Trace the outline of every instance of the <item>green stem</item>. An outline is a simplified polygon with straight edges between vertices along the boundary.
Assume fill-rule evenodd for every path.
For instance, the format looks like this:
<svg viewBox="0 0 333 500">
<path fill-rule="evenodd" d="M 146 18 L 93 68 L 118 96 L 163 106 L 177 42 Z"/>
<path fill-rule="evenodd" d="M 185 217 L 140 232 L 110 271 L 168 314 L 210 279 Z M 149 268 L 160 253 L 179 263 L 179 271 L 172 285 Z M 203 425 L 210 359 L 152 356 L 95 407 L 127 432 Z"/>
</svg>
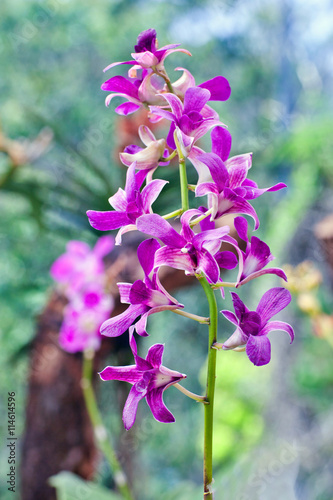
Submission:
<svg viewBox="0 0 333 500">
<path fill-rule="evenodd" d="M 173 312 L 177 314 L 194 320 L 202 324 L 210 324 L 210 319 L 206 317 L 204 317 L 190 313 L 187 312 L 180 309 L 172 309 L 172 313 Z"/>
<path fill-rule="evenodd" d="M 176 383 L 172 385 L 179 390 L 181 392 L 190 398 L 198 402 L 206 403 L 206 397 L 204 396 L 200 396 L 186 389 L 178 383 Z"/>
<path fill-rule="evenodd" d="M 180 215 L 184 212 L 183 211 L 182 209 L 178 209 L 174 211 L 163 216 L 161 216 L 165 219 L 168 219 L 179 216 Z"/>
<path fill-rule="evenodd" d="M 92 385 L 93 361 L 94 357 L 94 351 L 88 350 L 83 353 L 83 368 L 81 384 L 86 405 L 89 416 L 94 429 L 94 433 L 99 446 L 109 463 L 113 473 L 114 482 L 125 500 L 133 500 L 133 497 L 128 486 L 127 479 L 112 447 L 108 438 L 107 432 L 104 426 L 96 401 L 94 391 Z"/>
<path fill-rule="evenodd" d="M 236 288 L 237 283 L 231 282 L 221 282 L 223 283 L 219 283 L 212 285 L 212 289 L 216 289 L 225 287 L 232 288 Z"/>
<path fill-rule="evenodd" d="M 186 168 L 186 160 L 181 149 L 181 145 L 180 144 L 177 136 L 177 132 L 175 129 L 174 134 L 174 139 L 178 153 L 179 161 L 180 184 L 181 193 L 182 211 L 184 212 L 189 209 L 189 205 L 188 186 Z"/>
<path fill-rule="evenodd" d="M 205 414 L 204 431 L 204 500 L 213 500 L 212 486 L 213 478 L 213 473 L 212 469 L 213 465 L 212 460 L 213 432 L 213 421 L 214 399 L 215 388 L 216 366 L 216 349 L 212 349 L 212 345 L 216 343 L 217 332 L 218 314 L 216 301 L 214 293 L 209 283 L 206 278 L 202 276 L 198 279 L 204 290 L 208 300 L 210 316 L 208 352 L 207 385 L 206 390 L 206 397 L 207 403 L 204 407 Z"/>
<path fill-rule="evenodd" d="M 213 208 L 211 208 L 201 216 L 200 216 L 195 219 L 194 219 L 190 222 L 190 226 L 193 227 L 210 215 L 212 214 L 213 210 Z"/>
</svg>

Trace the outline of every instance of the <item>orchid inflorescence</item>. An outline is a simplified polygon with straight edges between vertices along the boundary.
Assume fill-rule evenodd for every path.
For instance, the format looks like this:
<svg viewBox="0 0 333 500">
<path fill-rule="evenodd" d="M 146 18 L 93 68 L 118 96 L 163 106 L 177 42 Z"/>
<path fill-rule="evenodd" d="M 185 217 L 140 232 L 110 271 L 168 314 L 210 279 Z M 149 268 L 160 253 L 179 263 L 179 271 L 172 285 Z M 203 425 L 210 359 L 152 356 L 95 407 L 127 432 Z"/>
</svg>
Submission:
<svg viewBox="0 0 333 500">
<path fill-rule="evenodd" d="M 145 359 L 138 355 L 134 334 L 148 337 L 147 320 L 149 315 L 167 310 L 190 317 L 204 324 L 209 324 L 209 340 L 207 390 L 206 395 L 192 398 L 204 402 L 206 407 L 205 434 L 205 498 L 211 498 L 211 442 L 212 412 L 214 393 L 216 353 L 220 349 L 245 350 L 250 361 L 258 367 L 270 362 L 271 348 L 267 335 L 271 330 L 282 330 L 288 333 L 292 343 L 294 336 L 292 326 L 281 321 L 268 321 L 288 305 L 291 299 L 290 291 L 280 287 L 270 289 L 262 296 L 256 311 L 250 311 L 235 292 L 231 293 L 235 312 L 220 311 L 237 329 L 224 343 L 217 342 L 217 314 L 214 290 L 220 290 L 223 297 L 225 286 L 237 288 L 264 274 L 274 274 L 286 281 L 286 276 L 282 269 L 265 267 L 273 258 L 267 244 L 255 236 L 249 238 L 247 216 L 253 219 L 255 231 L 259 226 L 259 219 L 251 201 L 267 192 L 274 192 L 286 187 L 282 182 L 267 188 L 260 188 L 247 176 L 252 164 L 252 153 L 230 157 L 232 138 L 217 112 L 210 107 L 211 101 L 226 101 L 230 96 L 230 86 L 226 78 L 219 76 L 197 85 L 192 74 L 186 68 L 175 68 L 183 74 L 172 83 L 164 67 L 165 58 L 178 51 L 192 55 L 177 44 L 158 48 L 155 29 L 148 29 L 140 34 L 132 54 L 132 60 L 112 63 L 104 70 L 109 70 L 119 65 L 130 65 L 127 76 L 113 76 L 102 85 L 102 90 L 109 92 L 105 102 L 108 107 L 115 96 L 126 100 L 114 110 L 124 116 L 145 108 L 153 125 L 162 120 L 170 127 L 165 137 L 157 139 L 147 125 L 140 125 L 138 133 L 144 147 L 129 144 L 120 155 L 121 162 L 128 167 L 125 188 L 120 188 L 109 200 L 113 211 L 87 211 L 90 226 L 101 231 L 118 230 L 115 243 L 120 245 L 122 236 L 129 231 L 137 230 L 149 237 L 140 244 L 137 251 L 144 278 L 133 283 L 119 283 L 120 299 L 129 306 L 123 313 L 105 321 L 100 330 L 104 336 L 117 337 L 129 330 L 129 343 L 136 365 L 105 368 L 100 375 L 102 379 L 128 381 L 132 386 L 123 411 L 124 426 L 127 430 L 134 424 L 139 400 L 145 398 L 156 420 L 163 422 L 173 422 L 174 418 L 163 402 L 163 390 L 185 378 L 184 374 L 170 370 L 162 365 L 163 344 L 151 345 Z M 159 280 L 159 268 L 168 266 L 196 277 L 204 289 L 210 307 L 210 318 L 204 318 L 185 312 L 182 305 L 166 291 Z M 178 156 L 182 208 L 163 216 L 153 212 L 152 205 L 168 182 L 153 177 L 159 166 L 164 167 Z M 199 176 L 196 186 L 188 185 L 185 162 L 188 158 Z M 220 272 L 238 267 L 238 275 L 235 283 L 224 283 Z M 234 226 L 238 236 L 238 241 L 230 235 L 230 227 L 223 224 L 223 216 L 235 213 Z M 197 144 L 206 133 L 211 135 L 212 151 L 207 153 Z M 189 208 L 189 190 L 204 200 L 199 208 Z M 181 227 L 179 233 L 168 219 L 179 218 Z"/>
</svg>

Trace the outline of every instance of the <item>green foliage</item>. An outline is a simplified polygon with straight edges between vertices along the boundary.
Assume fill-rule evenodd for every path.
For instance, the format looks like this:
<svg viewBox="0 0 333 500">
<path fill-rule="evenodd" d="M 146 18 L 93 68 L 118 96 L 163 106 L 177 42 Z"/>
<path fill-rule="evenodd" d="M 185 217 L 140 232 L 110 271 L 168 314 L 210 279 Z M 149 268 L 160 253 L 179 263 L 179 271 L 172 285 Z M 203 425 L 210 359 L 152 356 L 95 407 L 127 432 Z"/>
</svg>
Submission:
<svg viewBox="0 0 333 500">
<path fill-rule="evenodd" d="M 64 471 L 50 478 L 49 482 L 57 491 L 57 500 L 82 500 L 83 497 L 86 500 L 109 500 L 121 500 L 122 497 L 91 481 L 85 481 L 74 474 Z"/>
</svg>

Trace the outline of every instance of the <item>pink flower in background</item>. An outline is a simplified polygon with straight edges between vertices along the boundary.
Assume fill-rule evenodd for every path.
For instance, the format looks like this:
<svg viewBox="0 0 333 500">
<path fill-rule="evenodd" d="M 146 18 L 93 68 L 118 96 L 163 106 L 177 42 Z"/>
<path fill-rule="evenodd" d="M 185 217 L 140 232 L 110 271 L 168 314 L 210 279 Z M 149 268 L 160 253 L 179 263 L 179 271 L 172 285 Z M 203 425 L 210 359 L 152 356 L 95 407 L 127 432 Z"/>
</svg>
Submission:
<svg viewBox="0 0 333 500">
<path fill-rule="evenodd" d="M 69 302 L 65 308 L 63 320 L 60 330 L 59 342 L 62 348 L 69 352 L 77 352 L 89 349 L 97 350 L 100 346 L 101 338 L 99 331 L 100 325 L 109 317 L 114 305 L 112 296 L 106 292 L 106 281 L 103 257 L 109 253 L 114 246 L 114 238 L 106 236 L 99 239 L 92 250 L 85 242 L 77 241 L 72 241 L 67 244 L 67 252 L 59 257 L 51 267 L 51 275 L 55 281 L 61 284 L 63 291 Z"/>
</svg>

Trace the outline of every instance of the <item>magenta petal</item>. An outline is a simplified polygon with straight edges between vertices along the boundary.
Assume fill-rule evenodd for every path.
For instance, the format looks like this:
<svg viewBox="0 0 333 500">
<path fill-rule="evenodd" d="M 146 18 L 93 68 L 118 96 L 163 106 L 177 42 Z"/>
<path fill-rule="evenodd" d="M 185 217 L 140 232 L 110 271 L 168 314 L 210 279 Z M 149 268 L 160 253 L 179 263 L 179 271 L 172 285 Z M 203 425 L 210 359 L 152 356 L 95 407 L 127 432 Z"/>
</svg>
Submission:
<svg viewBox="0 0 333 500">
<path fill-rule="evenodd" d="M 154 260 L 156 251 L 161 247 L 157 240 L 152 238 L 144 241 L 139 245 L 137 252 L 138 258 L 141 266 L 146 276 L 149 276 L 154 267 Z"/>
<path fill-rule="evenodd" d="M 120 228 L 121 227 L 133 223 L 128 217 L 126 212 L 122 212 L 110 211 L 102 212 L 98 211 L 88 210 L 87 213 L 90 225 L 97 230 L 106 231 Z"/>
<path fill-rule="evenodd" d="M 97 256 L 101 258 L 102 258 L 111 252 L 111 251 L 114 247 L 114 238 L 109 236 L 101 236 L 103 237 L 99 238 L 93 250 L 93 253 Z"/>
<path fill-rule="evenodd" d="M 134 385 L 131 389 L 123 409 L 123 421 L 125 429 L 128 430 L 132 427 L 135 421 L 136 417 L 137 409 L 139 401 L 145 397 L 147 393 L 147 384 L 144 385 L 139 382 Z"/>
<path fill-rule="evenodd" d="M 269 339 L 265 336 L 253 336 L 251 334 L 246 345 L 246 353 L 252 363 L 256 366 L 262 366 L 268 364 L 271 358 L 271 345 Z"/>
<path fill-rule="evenodd" d="M 225 101 L 229 99 L 231 92 L 231 88 L 227 79 L 222 76 L 217 76 L 199 85 L 199 87 L 206 89 L 210 92 L 211 96 L 210 96 L 209 100 L 216 101 Z"/>
<path fill-rule="evenodd" d="M 269 290 L 263 295 L 258 305 L 256 311 L 261 317 L 263 327 L 266 324 L 268 320 L 278 313 L 283 309 L 290 303 L 291 299 L 291 294 L 286 288 L 277 287 Z"/>
<path fill-rule="evenodd" d="M 219 192 L 222 192 L 227 183 L 229 179 L 229 174 L 226 167 L 220 158 L 216 154 L 212 153 L 205 153 L 197 158 L 202 162 L 208 167 L 212 177 L 217 187 Z"/>
<path fill-rule="evenodd" d="M 168 120 L 171 121 L 175 121 L 176 119 L 175 115 L 169 111 L 159 108 L 161 107 L 155 106 L 149 106 L 150 111 L 155 115 Z"/>
<path fill-rule="evenodd" d="M 131 305 L 132 304 L 140 304 L 149 305 L 150 299 L 151 301 L 152 291 L 140 280 L 136 280 L 138 281 L 135 281 L 131 288 L 129 295 Z"/>
<path fill-rule="evenodd" d="M 109 366 L 107 367 L 99 373 L 101 379 L 104 381 L 112 380 L 125 381 L 129 383 L 134 384 L 139 381 L 142 377 L 142 373 L 140 373 L 135 365 L 126 366 L 114 367 Z"/>
<path fill-rule="evenodd" d="M 129 80 L 121 76 L 115 76 L 105 82 L 100 88 L 105 91 L 118 92 L 125 94 L 134 98 L 138 99 L 138 90 L 136 86 L 132 84 Z"/>
<path fill-rule="evenodd" d="M 279 183 L 271 187 L 260 189 L 256 187 L 246 186 L 247 192 L 246 199 L 254 199 L 258 197 L 267 192 L 274 192 L 282 189 L 287 187 L 287 185 L 283 183 Z"/>
<path fill-rule="evenodd" d="M 226 319 L 235 325 L 238 326 L 239 322 L 237 318 L 234 313 L 231 312 L 227 310 L 221 310 L 220 312 L 224 315 Z"/>
<path fill-rule="evenodd" d="M 181 101 L 178 97 L 173 94 L 167 93 L 168 94 L 163 94 L 164 99 L 167 101 L 170 106 L 176 120 L 178 120 L 182 117 L 183 113 L 183 105 Z"/>
<path fill-rule="evenodd" d="M 203 88 L 193 87 L 188 89 L 185 93 L 184 100 L 184 114 L 195 112 L 200 112 L 204 106 L 210 98 L 210 92 Z"/>
<path fill-rule="evenodd" d="M 270 331 L 280 330 L 284 331 L 289 334 L 291 342 L 290 342 L 291 344 L 294 340 L 294 331 L 290 324 L 280 321 L 271 321 L 265 325 L 261 332 L 261 335 L 267 335 Z"/>
<path fill-rule="evenodd" d="M 211 133 L 212 145 L 212 152 L 216 154 L 225 162 L 228 158 L 230 153 L 232 141 L 232 137 L 230 133 L 226 128 L 217 126 L 213 129 Z"/>
<path fill-rule="evenodd" d="M 73 270 L 78 260 L 78 256 L 71 254 L 66 253 L 60 256 L 52 265 L 50 271 L 52 278 L 56 281 L 61 282 L 59 283 L 69 281 L 72 274 L 73 274 Z"/>
<path fill-rule="evenodd" d="M 115 112 L 119 115 L 126 116 L 135 112 L 139 109 L 140 109 L 141 106 L 132 102 L 125 102 L 115 108 Z"/>
<path fill-rule="evenodd" d="M 195 235 L 193 238 L 193 245 L 194 245 L 196 249 L 201 250 L 206 242 L 220 240 L 229 233 L 230 230 L 229 226 L 225 226 L 214 229 L 205 231 Z"/>
<path fill-rule="evenodd" d="M 143 208 L 146 213 L 150 211 L 152 203 L 156 200 L 164 186 L 169 182 L 164 180 L 155 179 L 147 184 L 144 188 L 141 193 L 142 198 Z"/>
<path fill-rule="evenodd" d="M 165 423 L 170 423 L 175 421 L 173 414 L 167 409 L 163 401 L 163 393 L 164 387 L 159 387 L 148 392 L 146 399 L 149 407 L 155 419 L 160 422 Z"/>
<path fill-rule="evenodd" d="M 144 313 L 139 320 L 134 326 L 137 333 L 139 335 L 143 337 L 149 336 L 149 335 L 146 330 L 147 325 L 148 313 Z M 147 312 L 149 312 L 153 309 L 151 309 Z"/>
<path fill-rule="evenodd" d="M 190 257 L 187 253 L 182 253 L 180 249 L 175 249 L 167 246 L 163 247 L 156 252 L 155 265 L 155 269 L 164 265 L 177 269 L 183 270 L 189 273 L 189 274 L 193 274 L 194 270 L 193 263 Z"/>
<path fill-rule="evenodd" d="M 132 285 L 133 284 L 127 283 L 117 283 L 120 295 L 120 302 L 130 304 L 130 292 Z"/>
<path fill-rule="evenodd" d="M 197 271 L 201 271 L 205 274 L 207 278 L 210 283 L 217 283 L 219 277 L 220 271 L 219 267 L 217 263 L 210 253 L 206 250 L 202 250 L 198 255 L 198 262 Z"/>
<path fill-rule="evenodd" d="M 160 216 L 156 214 L 149 214 L 141 216 L 137 220 L 137 226 L 138 230 L 159 239 L 164 243 L 173 247 L 180 248 L 185 246 L 186 242 L 182 236 L 177 233 L 167 221 Z"/>
<path fill-rule="evenodd" d="M 270 268 L 268 269 L 263 269 L 252 273 L 245 278 L 240 280 L 240 281 L 238 286 L 243 285 L 252 280 L 255 279 L 260 276 L 267 274 L 274 274 L 288 282 L 287 277 L 285 273 L 282 269 L 278 268 Z"/>
<path fill-rule="evenodd" d="M 219 196 L 218 205 L 217 218 L 227 213 L 240 213 L 245 214 L 250 216 L 254 219 L 255 223 L 255 230 L 259 228 L 260 223 L 258 217 L 254 208 L 244 199 L 236 194 L 230 188 L 225 188 L 223 192 L 223 196 Z"/>
<path fill-rule="evenodd" d="M 243 240 L 247 242 L 248 242 L 248 225 L 247 220 L 243 217 L 236 217 L 234 220 L 234 226 L 237 232 L 239 237 Z"/>
<path fill-rule="evenodd" d="M 223 344 L 223 348 L 224 350 L 233 349 L 238 347 L 243 346 L 247 343 L 248 339 L 248 335 L 245 334 L 240 327 L 237 326 L 236 330 L 234 332 Z"/>
<path fill-rule="evenodd" d="M 153 368 L 159 368 L 162 363 L 162 360 L 164 348 L 164 344 L 155 344 L 149 348 L 146 359 L 147 362 L 151 364 Z"/>
<path fill-rule="evenodd" d="M 218 253 L 214 256 L 214 257 L 218 264 L 220 268 L 230 270 L 235 268 L 238 264 L 238 260 L 236 256 L 233 252 L 229 251 L 222 251 Z"/>
<path fill-rule="evenodd" d="M 211 194 L 219 195 L 219 191 L 215 183 L 209 182 L 202 182 L 196 186 L 195 193 L 195 197 L 199 197 Z"/>
<path fill-rule="evenodd" d="M 240 322 L 242 320 L 242 316 L 247 312 L 249 312 L 248 308 L 247 308 L 243 302 L 235 292 L 231 292 L 232 299 L 233 303 L 233 305 L 236 315 Z"/>
<path fill-rule="evenodd" d="M 110 337 L 116 337 L 122 335 L 130 327 L 137 317 L 144 313 L 147 309 L 147 306 L 143 305 L 130 305 L 127 310 L 122 313 L 107 320 L 103 323 L 100 329 L 100 334 Z"/>
</svg>

